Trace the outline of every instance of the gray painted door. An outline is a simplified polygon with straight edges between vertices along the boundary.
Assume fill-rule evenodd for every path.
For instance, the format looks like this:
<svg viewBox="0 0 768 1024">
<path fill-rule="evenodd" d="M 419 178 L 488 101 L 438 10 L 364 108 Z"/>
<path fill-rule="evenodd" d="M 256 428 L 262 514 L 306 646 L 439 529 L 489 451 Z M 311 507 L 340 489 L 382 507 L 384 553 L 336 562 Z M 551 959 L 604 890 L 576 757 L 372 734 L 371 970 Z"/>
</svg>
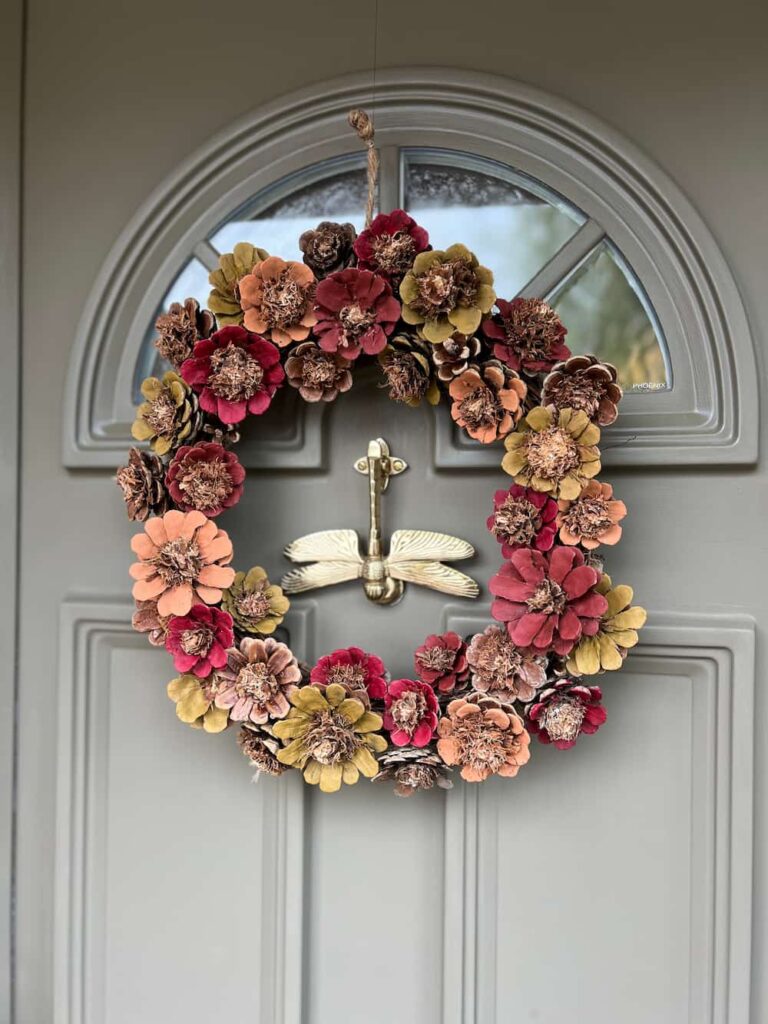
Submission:
<svg viewBox="0 0 768 1024">
<path fill-rule="evenodd" d="M 760 687 L 754 713 L 754 621 L 764 630 L 765 546 L 754 546 L 766 496 L 766 467 L 613 468 L 606 474 L 631 510 L 623 542 L 609 561 L 613 579 L 630 582 L 652 615 L 641 646 L 620 674 L 604 681 L 609 725 L 568 755 L 542 747 L 516 780 L 399 800 L 385 787 L 360 785 L 328 798 L 293 778 L 254 784 L 235 743 L 181 727 L 165 694 L 170 661 L 129 630 L 128 528 L 115 488 L 104 470 L 65 470 L 60 447 L 66 370 L 78 322 L 98 270 L 134 210 L 188 151 L 269 97 L 366 63 L 351 38 L 363 38 L 359 4 L 295 4 L 291 11 L 234 1 L 222 36 L 222 13 L 212 6 L 183 4 L 135 2 L 131 14 L 75 0 L 65 21 L 43 0 L 30 0 L 27 43 L 20 618 L 16 849 L 16 1020 L 22 1024 L 127 1024 L 165 1022 L 248 1024 L 585 1022 L 607 1024 L 756 1024 L 768 1006 L 761 976 L 751 977 L 751 808 L 758 813 L 756 881 L 761 898 L 765 883 L 764 784 L 752 789 L 752 735 L 766 715 Z M 488 0 L 481 21 L 507 26 L 498 41 L 464 30 L 467 5 L 394 2 L 378 58 L 386 64 L 424 63 L 423 39 L 433 39 L 441 63 L 514 74 L 581 103 L 621 127 L 677 176 L 713 225 L 741 285 L 757 338 L 768 322 L 759 270 L 762 242 L 754 211 L 765 161 L 743 114 L 752 97 L 765 93 L 753 30 L 722 52 L 723 26 L 704 18 L 692 43 L 689 14 L 652 1 L 636 34 L 615 23 L 572 24 L 573 6 L 554 3 L 555 33 L 542 53 L 538 14 Z M 279 576 L 282 544 L 314 528 L 366 526 L 365 486 L 351 464 L 379 434 L 411 465 L 384 497 L 385 528 L 433 528 L 460 535 L 479 549 L 469 570 L 484 586 L 478 602 L 456 602 L 412 587 L 394 608 L 373 607 L 354 584 L 296 601 L 287 627 L 305 658 L 354 642 L 380 654 L 394 674 L 408 674 L 414 646 L 439 627 L 468 632 L 488 622 L 486 581 L 498 564 L 498 549 L 483 526 L 492 493 L 504 481 L 494 469 L 436 469 L 434 414 L 393 406 L 375 386 L 361 385 L 307 427 L 304 444 L 322 442 L 323 469 L 251 473 L 244 499 L 226 520 L 242 567 L 259 561 Z M 765 956 L 765 920 L 759 906 L 754 925 L 754 962 Z M 636 55 L 654 52 L 653 91 Z M 658 49 L 660 26 L 687 46 Z M 765 768 L 764 730 L 758 730 L 758 768 Z M 711 153 L 711 116 L 722 147 Z"/>
</svg>

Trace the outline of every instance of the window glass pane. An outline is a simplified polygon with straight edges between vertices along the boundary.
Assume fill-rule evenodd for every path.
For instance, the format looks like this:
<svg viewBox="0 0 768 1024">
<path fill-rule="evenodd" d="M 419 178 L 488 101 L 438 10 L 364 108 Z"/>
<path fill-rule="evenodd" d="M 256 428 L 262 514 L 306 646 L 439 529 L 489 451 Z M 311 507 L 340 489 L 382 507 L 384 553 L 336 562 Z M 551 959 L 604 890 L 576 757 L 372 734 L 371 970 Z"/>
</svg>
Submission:
<svg viewBox="0 0 768 1024">
<path fill-rule="evenodd" d="M 408 150 L 403 153 L 403 205 L 428 230 L 434 247 L 444 248 L 456 241 L 464 242 L 494 272 L 497 294 L 511 299 L 585 222 L 585 215 L 544 185 L 510 168 L 471 154 L 439 150 Z M 618 366 L 621 383 L 629 390 L 658 390 L 671 386 L 664 342 L 647 298 L 615 247 L 605 241 L 550 297 L 568 327 L 568 343 L 573 352 L 593 352 Z M 283 257 L 299 259 L 298 236 L 324 219 L 350 222 L 362 231 L 366 196 L 365 157 L 350 157 L 318 164 L 275 184 L 245 205 L 211 236 L 210 242 L 219 252 L 229 252 L 238 241 L 249 241 Z M 168 290 L 155 316 L 173 302 L 192 296 L 205 306 L 209 292 L 208 271 L 195 257 L 184 266 Z M 154 350 L 154 315 L 137 363 L 134 382 L 134 400 L 140 401 L 139 385 L 144 377 L 167 369 Z"/>
<path fill-rule="evenodd" d="M 321 177 L 305 184 L 306 175 L 281 184 L 279 198 L 274 198 L 275 190 L 251 204 L 211 236 L 211 242 L 219 252 L 231 252 L 236 242 L 247 241 L 285 259 L 301 259 L 298 242 L 300 235 L 324 219 L 352 223 L 359 232 L 363 228 L 367 189 L 364 167 L 356 167 Z M 307 176 L 317 175 L 317 169 L 309 169 Z"/>
<path fill-rule="evenodd" d="M 510 300 L 572 236 L 585 219 L 581 213 L 544 187 L 507 168 L 462 154 L 433 151 L 423 153 L 411 151 L 407 154 L 404 170 L 405 208 L 427 230 L 434 248 L 442 248 L 459 241 L 475 252 L 481 263 L 493 270 L 497 295 Z"/>
<path fill-rule="evenodd" d="M 620 384 L 627 390 L 664 390 L 669 384 L 664 344 L 650 314 L 645 297 L 615 248 L 604 241 L 550 299 L 568 328 L 566 343 L 574 353 L 592 353 L 614 364 L 618 368 Z"/>
</svg>

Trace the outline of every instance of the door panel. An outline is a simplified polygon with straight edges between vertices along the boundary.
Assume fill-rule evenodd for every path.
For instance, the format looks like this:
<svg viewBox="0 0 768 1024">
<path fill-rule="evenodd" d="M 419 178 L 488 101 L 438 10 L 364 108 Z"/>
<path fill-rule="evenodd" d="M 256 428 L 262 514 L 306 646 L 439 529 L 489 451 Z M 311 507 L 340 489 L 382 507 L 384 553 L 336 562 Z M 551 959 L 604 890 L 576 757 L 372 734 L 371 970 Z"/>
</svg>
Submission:
<svg viewBox="0 0 768 1024">
<path fill-rule="evenodd" d="M 137 345 L 129 334 L 135 313 L 149 316 L 174 275 L 237 205 L 280 177 L 256 136 L 291 111 L 291 153 L 273 151 L 287 172 L 353 151 L 343 120 L 318 141 L 311 113 L 370 96 L 368 73 L 327 86 L 317 82 L 366 63 L 350 31 L 370 28 L 364 5 L 260 7 L 257 32 L 223 32 L 214 6 L 136 1 L 122 22 L 113 6 L 72 0 L 65 20 L 52 3 L 28 0 L 22 133 L 12 132 L 10 194 L 16 197 L 16 142 L 23 135 L 22 382 L 18 596 L 5 565 L 6 597 L 19 611 L 15 720 L 16 744 L 6 762 L 13 791 L 15 1024 L 256 1024 L 331 1024 L 338 1021 L 419 1024 L 756 1024 L 767 1018 L 766 958 L 765 642 L 764 588 L 765 429 L 755 398 L 768 319 L 759 203 L 767 155 L 752 112 L 766 85 L 754 17 L 722 21 L 650 1 L 632 27 L 555 2 L 549 22 L 567 30 L 542 33 L 540 7 L 515 10 L 516 30 L 496 45 L 486 28 L 509 20 L 509 6 L 494 0 L 465 33 L 466 5 L 399 5 L 380 40 L 379 127 L 392 133 L 385 196 L 397 196 L 396 149 L 464 149 L 545 179 L 594 217 L 607 208 L 606 229 L 642 279 L 653 271 L 651 298 L 667 333 L 674 388 L 657 396 L 630 395 L 603 474 L 630 508 L 622 544 L 609 554 L 608 571 L 651 610 L 649 624 L 623 672 L 605 681 L 608 726 L 566 755 L 541 747 L 516 780 L 398 799 L 384 786 L 361 785 L 327 798 L 293 776 L 254 784 L 233 737 L 205 737 L 179 724 L 165 693 L 171 662 L 130 630 L 129 526 L 110 476 L 129 416 Z M 446 410 L 396 408 L 370 380 L 327 409 L 285 410 L 252 430 L 240 449 L 251 471 L 243 502 L 224 517 L 242 569 L 258 561 L 276 578 L 287 569 L 282 545 L 310 529 L 367 526 L 366 484 L 351 465 L 380 434 L 412 467 L 393 482 L 383 504 L 385 530 L 424 526 L 463 536 L 479 549 L 468 570 L 484 586 L 479 602 L 462 603 L 411 587 L 396 608 L 374 607 L 354 584 L 297 599 L 285 627 L 298 655 L 308 658 L 353 642 L 379 653 L 395 676 L 410 672 L 413 648 L 434 629 L 474 631 L 487 622 L 487 579 L 500 563 L 498 547 L 484 528 L 491 495 L 507 478 L 452 436 Z M 3 379 L 4 448 L 12 457 L 17 381 L 13 366 Z M 512 64 L 522 81 L 541 84 L 598 115 L 502 79 Z M 675 176 L 710 226 L 729 263 L 682 194 L 639 150 Z M 254 5 L 233 1 L 226 24 L 254 26 Z M 423 62 L 426 37 L 450 71 L 401 69 Z M 247 118 L 242 166 L 227 159 L 240 116 Z M 200 144 L 209 159 L 193 173 L 173 170 Z M 756 812 L 755 912 L 752 917 L 752 807 Z M 256 110 L 293 87 L 307 87 L 301 97 Z M 163 208 L 131 220 L 151 194 Z M 174 235 L 167 213 L 180 210 L 183 224 Z M 226 75 L 197 73 L 226 63 Z"/>
<path fill-rule="evenodd" d="M 129 627 L 129 604 L 64 607 L 62 680 L 75 679 L 62 718 L 59 859 L 59 971 L 60 1021 L 120 1024 L 182 1013 L 189 1022 L 273 1020 L 315 1024 L 348 1018 L 350 1000 L 360 1000 L 367 1021 L 386 1024 L 394 1018 L 432 1022 L 516 1020 L 558 1021 L 577 1010 L 577 1018 L 637 1024 L 713 1020 L 729 998 L 741 1007 L 745 990 L 722 950 L 749 943 L 749 904 L 744 898 L 745 848 L 727 858 L 732 792 L 748 803 L 753 639 L 748 621 L 669 621 L 657 614 L 622 674 L 603 680 L 611 724 L 570 754 L 535 745 L 533 761 L 514 779 L 397 799 L 388 787 L 362 783 L 329 797 L 294 776 L 249 783 L 249 770 L 231 735 L 211 737 L 180 725 L 164 692 L 172 671 L 165 653 L 151 649 Z M 444 473 L 433 470 L 435 418 L 448 410 L 396 408 L 377 385 L 364 379 L 315 421 L 325 471 L 250 474 L 242 502 L 225 516 L 241 569 L 262 562 L 276 578 L 288 565 L 279 553 L 286 542 L 314 529 L 345 526 L 367 531 L 367 481 L 351 467 L 372 436 L 383 435 L 410 468 L 392 481 L 383 499 L 385 535 L 407 526 L 459 532 L 479 549 L 468 568 L 483 585 L 479 602 L 459 602 L 410 586 L 398 606 L 371 605 L 356 582 L 295 599 L 284 629 L 298 656 L 310 660 L 338 646 L 358 644 L 381 655 L 395 677 L 411 672 L 413 648 L 432 630 L 479 631 L 488 621 L 486 582 L 500 555 L 483 522 L 501 473 Z"/>
</svg>

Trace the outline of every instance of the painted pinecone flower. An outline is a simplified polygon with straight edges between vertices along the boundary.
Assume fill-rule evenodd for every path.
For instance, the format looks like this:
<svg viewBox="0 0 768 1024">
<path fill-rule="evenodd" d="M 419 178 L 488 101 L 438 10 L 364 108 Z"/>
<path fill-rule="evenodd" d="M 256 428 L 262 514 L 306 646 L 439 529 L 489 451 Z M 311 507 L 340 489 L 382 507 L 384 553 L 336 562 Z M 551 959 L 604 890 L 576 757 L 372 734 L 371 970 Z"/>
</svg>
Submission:
<svg viewBox="0 0 768 1024">
<path fill-rule="evenodd" d="M 379 770 L 373 782 L 394 782 L 394 792 L 400 797 L 409 797 L 420 790 L 429 790 L 436 786 L 443 789 L 451 789 L 453 785 L 450 776 L 452 771 L 432 748 L 401 747 L 387 752 L 379 759 Z"/>
<path fill-rule="evenodd" d="M 523 648 L 531 648 L 539 652 L 553 651 L 558 654 L 568 654 L 583 636 L 594 636 L 599 629 L 600 617 L 607 609 L 607 599 L 597 591 L 600 573 L 584 563 L 584 556 L 577 548 L 556 546 L 550 552 L 544 553 L 529 549 L 517 549 L 489 583 L 489 589 L 496 597 L 490 611 L 496 620 L 507 624 L 509 634 L 514 643 Z"/>
<path fill-rule="evenodd" d="M 600 472 L 601 464 L 599 447 L 600 429 L 590 421 L 586 411 L 537 406 L 520 421 L 517 430 L 506 437 L 505 444 L 507 451 L 502 460 L 502 468 L 519 484 L 566 500 L 578 497 L 586 483 Z"/>
<path fill-rule="evenodd" d="M 506 629 L 497 625 L 490 625 L 483 632 L 473 636 L 467 651 L 467 661 L 472 672 L 471 681 L 475 689 L 509 703 L 517 700 L 528 702 L 533 698 L 536 692 L 546 681 L 545 659 L 517 646 L 511 639 Z"/>
<path fill-rule="evenodd" d="M 479 264 L 476 256 L 463 245 L 455 244 L 444 251 L 436 250 L 420 253 L 414 261 L 412 269 L 406 274 L 400 287 L 400 294 L 403 301 L 402 315 L 407 324 L 421 325 L 423 336 L 432 343 L 445 342 L 456 330 L 471 336 L 479 328 L 483 315 L 489 312 L 495 300 L 492 272 Z"/>
<path fill-rule="evenodd" d="M 479 366 L 473 365 L 453 380 L 449 387 L 449 394 L 453 401 L 451 415 L 455 422 L 466 431 L 469 436 L 484 443 L 490 443 L 509 434 L 522 416 L 527 387 L 517 373 L 494 359 Z"/>
<path fill-rule="evenodd" d="M 612 424 L 617 418 L 618 408 L 623 392 L 617 381 L 617 370 L 612 364 L 600 361 L 595 355 L 578 355 L 556 364 L 544 381 L 541 400 L 541 405 L 551 405 L 558 409 L 567 408 L 584 411 L 590 420 L 602 427 Z"/>
<path fill-rule="evenodd" d="M 218 688 L 215 676 L 201 679 L 192 674 L 182 674 L 167 685 L 167 695 L 174 703 L 178 719 L 196 729 L 202 729 L 210 733 L 220 733 L 228 726 L 229 712 L 216 706 L 214 700 Z"/>
<path fill-rule="evenodd" d="M 486 337 L 494 342 L 493 355 L 512 369 L 533 375 L 549 371 L 560 360 L 567 359 L 571 353 L 563 341 L 567 332 L 558 315 L 547 303 L 535 298 L 518 298 L 510 302 L 497 299 L 496 304 L 497 313 L 483 321 L 483 331 Z"/>
<path fill-rule="evenodd" d="M 387 691 L 387 674 L 383 661 L 375 655 L 356 647 L 351 647 L 334 651 L 320 658 L 309 674 L 312 685 L 323 689 L 331 685 L 343 686 L 348 695 L 360 701 L 366 708 L 370 707 L 370 699 L 383 700 Z"/>
<path fill-rule="evenodd" d="M 628 514 L 624 502 L 614 499 L 612 485 L 592 479 L 586 484 L 578 498 L 570 500 L 561 498 L 558 504 L 557 524 L 561 543 L 568 545 L 579 545 L 588 550 L 596 549 L 600 544 L 612 545 L 617 543 L 622 533 L 622 527 L 618 524 Z"/>
<path fill-rule="evenodd" d="M 185 381 L 199 394 L 199 405 L 205 412 L 215 415 L 223 424 L 234 424 L 241 422 L 248 414 L 261 415 L 267 410 L 277 390 L 285 379 L 278 349 L 263 338 L 237 325 L 231 325 L 221 329 L 195 345 L 192 356 L 183 364 L 181 371 Z"/>
<path fill-rule="evenodd" d="M 360 268 L 372 271 L 384 277 L 394 285 L 398 285 L 406 273 L 412 266 L 417 255 L 428 248 L 428 234 L 403 209 L 397 209 L 388 214 L 379 214 L 354 242 L 354 249 Z"/>
<path fill-rule="evenodd" d="M 217 604 L 222 600 L 222 591 L 231 585 L 235 575 L 229 564 L 233 555 L 232 544 L 226 532 L 218 528 L 215 522 L 196 511 L 186 513 L 173 509 L 161 516 L 152 517 L 145 522 L 144 531 L 132 537 L 131 548 L 139 560 L 128 569 L 134 581 L 132 593 L 137 601 L 156 600 L 159 615 L 186 615 L 194 603 Z"/>
<path fill-rule="evenodd" d="M 476 362 L 481 352 L 481 341 L 475 336 L 468 336 L 455 331 L 451 337 L 442 342 L 432 345 L 431 357 L 439 380 L 448 383 L 465 372 L 471 363 Z"/>
<path fill-rule="evenodd" d="M 162 378 L 148 377 L 142 382 L 141 391 L 144 401 L 138 406 L 135 419 L 131 429 L 132 436 L 139 441 L 147 441 L 154 452 L 161 457 L 183 442 L 192 440 L 199 429 L 201 420 L 195 398 L 186 382 L 173 371 L 167 371 Z"/>
<path fill-rule="evenodd" d="M 199 678 L 207 678 L 216 669 L 223 668 L 227 661 L 227 651 L 234 642 L 231 616 L 217 607 L 195 604 L 186 615 L 172 617 L 168 625 L 165 643 L 166 649 L 173 655 L 176 671 L 187 674 L 191 673 Z"/>
<path fill-rule="evenodd" d="M 570 749 L 582 733 L 594 734 L 607 719 L 607 713 L 602 704 L 602 693 L 600 687 L 577 684 L 567 678 L 559 681 L 553 686 L 540 692 L 535 702 L 526 709 L 526 723 L 531 734 L 536 735 L 541 742 L 547 744 L 551 743 L 558 749 Z"/>
<path fill-rule="evenodd" d="M 387 280 L 369 271 L 351 267 L 331 274 L 317 285 L 315 310 L 317 321 L 314 333 L 321 348 L 328 352 L 336 352 L 350 360 L 354 360 L 363 352 L 368 355 L 375 355 L 382 351 L 400 316 L 400 304 L 394 296 Z"/>
<path fill-rule="evenodd" d="M 190 356 L 195 343 L 199 340 L 208 337 L 215 329 L 215 318 L 209 310 L 200 308 L 199 303 L 193 298 L 188 298 L 182 303 L 172 303 L 167 311 L 159 316 L 154 324 L 159 337 L 153 342 L 160 356 L 178 370 L 185 359 Z"/>
<path fill-rule="evenodd" d="M 332 401 L 341 393 L 348 391 L 352 385 L 351 361 L 336 352 L 326 352 L 313 342 L 305 342 L 294 348 L 285 363 L 285 371 L 289 385 L 297 389 L 304 400 L 309 402 Z"/>
<path fill-rule="evenodd" d="M 176 506 L 183 511 L 199 510 L 209 518 L 214 518 L 226 509 L 236 505 L 243 492 L 245 471 L 234 452 L 225 450 L 219 443 L 201 442 L 191 446 L 182 446 L 176 452 L 168 468 L 166 479 L 168 490 Z"/>
<path fill-rule="evenodd" d="M 316 279 L 309 267 L 296 261 L 285 261 L 278 257 L 269 257 L 253 267 L 252 271 L 241 278 L 238 285 L 241 305 L 244 313 L 243 323 L 248 330 L 271 341 L 279 347 L 284 347 L 307 339 L 311 327 L 317 323 L 314 305 Z"/>
<path fill-rule="evenodd" d="M 164 484 L 165 468 L 159 457 L 150 452 L 143 452 L 136 448 L 131 448 L 128 457 L 128 464 L 119 468 L 114 480 L 121 489 L 126 506 L 127 515 L 130 520 L 143 522 L 151 515 L 161 515 L 168 509 L 168 495 Z"/>
<path fill-rule="evenodd" d="M 289 700 L 301 681 L 301 674 L 295 657 L 287 646 L 271 637 L 264 639 L 245 638 L 241 641 L 239 649 L 234 648 L 227 651 L 227 666 L 216 673 L 218 688 L 215 698 L 216 707 L 228 710 L 233 721 L 263 724 L 272 719 L 285 717 L 289 710 Z"/>
<path fill-rule="evenodd" d="M 383 718 L 384 727 L 390 735 L 391 742 L 400 747 L 410 745 L 421 748 L 426 747 L 432 739 L 437 727 L 439 711 L 436 695 L 431 685 L 420 680 L 399 679 L 390 682 L 385 699 L 385 710 Z"/>
<path fill-rule="evenodd" d="M 239 283 L 257 265 L 269 257 L 267 251 L 246 242 L 235 244 L 233 253 L 223 254 L 219 257 L 219 268 L 209 275 L 209 282 L 212 288 L 208 301 L 209 308 L 215 314 L 219 327 L 230 325 L 239 325 L 243 323 L 244 315 L 240 300 Z"/>
<path fill-rule="evenodd" d="M 348 697 L 346 688 L 333 683 L 323 690 L 313 685 L 305 686 L 290 694 L 292 706 L 287 718 L 274 724 L 274 733 L 286 744 L 277 754 L 280 763 L 299 768 L 308 784 L 318 784 L 322 792 L 337 792 L 342 783 L 355 784 L 361 774 L 372 779 L 379 771 L 374 753 L 384 753 L 388 744 L 381 734 L 382 720 L 380 716 L 366 709 L 358 699 Z"/>
<path fill-rule="evenodd" d="M 426 344 L 417 339 L 404 334 L 395 335 L 377 359 L 383 372 L 390 399 L 416 408 L 424 398 L 431 405 L 438 404 L 440 396 L 439 389 L 433 375 Z"/>
<path fill-rule="evenodd" d="M 428 636 L 423 644 L 415 650 L 414 665 L 419 678 L 433 687 L 441 694 L 445 694 L 464 689 L 467 683 L 469 673 L 466 656 L 466 645 L 456 632 L 450 631 L 440 635 L 434 634 Z"/>
<path fill-rule="evenodd" d="M 557 503 L 542 492 L 514 484 L 507 490 L 498 490 L 494 496 L 494 511 L 487 521 L 488 528 L 502 546 L 502 555 L 508 559 L 514 550 L 525 547 L 532 547 L 543 552 L 552 548 L 556 534 Z"/>
<path fill-rule="evenodd" d="M 638 630 L 644 626 L 648 615 L 644 608 L 632 605 L 633 589 L 626 585 L 613 586 L 610 576 L 603 574 L 595 589 L 605 598 L 607 606 L 601 617 L 596 634 L 589 636 L 584 636 L 569 654 L 567 665 L 569 671 L 575 675 L 591 675 L 607 670 L 615 670 L 621 667 L 629 649 L 639 642 Z"/>
<path fill-rule="evenodd" d="M 504 777 L 514 777 L 530 757 L 529 745 L 530 739 L 521 719 L 510 706 L 487 694 L 476 693 L 451 701 L 439 723 L 437 750 L 445 764 L 460 766 L 462 779 L 472 782 L 482 782 L 494 773 Z"/>
<path fill-rule="evenodd" d="M 287 768 L 276 758 L 281 745 L 273 733 L 269 725 L 257 726 L 246 722 L 241 728 L 237 738 L 238 743 L 243 754 L 248 760 L 251 766 L 261 773 L 275 777 L 280 776 Z"/>
<path fill-rule="evenodd" d="M 147 634 L 147 639 L 152 646 L 160 647 L 165 645 L 168 628 L 171 616 L 161 616 L 158 611 L 156 600 L 136 600 L 135 605 L 135 610 L 132 617 L 132 626 L 135 631 Z"/>
<path fill-rule="evenodd" d="M 336 271 L 352 265 L 355 261 L 354 245 L 357 235 L 354 226 L 349 223 L 341 224 L 329 221 L 321 221 L 316 228 L 304 232 L 299 239 L 299 247 L 303 255 L 303 261 L 311 269 L 318 281 Z"/>
<path fill-rule="evenodd" d="M 237 628 L 243 632 L 251 634 L 272 634 L 282 622 L 290 606 L 290 602 L 284 595 L 280 586 L 271 583 L 264 569 L 256 565 L 247 572 L 236 572 L 232 584 L 222 595 L 222 606 L 232 617 Z"/>
</svg>

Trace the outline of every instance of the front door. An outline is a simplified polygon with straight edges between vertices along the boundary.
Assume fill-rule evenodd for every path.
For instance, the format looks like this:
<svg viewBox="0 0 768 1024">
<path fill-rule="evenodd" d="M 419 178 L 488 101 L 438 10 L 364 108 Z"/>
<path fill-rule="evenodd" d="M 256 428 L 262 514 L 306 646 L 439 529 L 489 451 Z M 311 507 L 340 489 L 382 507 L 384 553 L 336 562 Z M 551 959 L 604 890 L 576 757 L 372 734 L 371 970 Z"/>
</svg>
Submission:
<svg viewBox="0 0 768 1024">
<path fill-rule="evenodd" d="M 65 389 L 60 375 L 38 368 L 38 350 L 62 345 L 57 325 L 77 319 L 70 294 L 48 282 L 44 308 L 34 307 L 26 340 L 18 889 L 19 1021 L 64 1024 L 132 1024 L 176 1019 L 195 1024 L 327 1024 L 331 1022 L 485 1024 L 515 1021 L 644 1024 L 748 1024 L 753 626 L 757 603 L 736 598 L 746 556 L 745 536 L 760 515 L 744 489 L 739 527 L 713 539 L 712 521 L 726 512 L 716 481 L 733 495 L 742 487 L 725 473 L 695 469 L 696 402 L 707 396 L 703 354 L 695 372 L 679 353 L 673 283 L 665 299 L 626 229 L 619 245 L 580 187 L 570 197 L 544 175 L 545 158 L 500 161 L 482 139 L 460 150 L 433 132 L 426 146 L 411 127 L 398 142 L 384 132 L 382 201 L 406 203 L 440 246 L 466 241 L 496 272 L 506 294 L 545 294 L 566 319 L 575 352 L 593 350 L 619 367 L 631 427 L 606 433 L 607 463 L 602 475 L 630 509 L 621 544 L 608 553 L 607 571 L 650 610 L 648 626 L 622 671 L 602 676 L 608 723 L 568 752 L 538 743 L 518 777 L 397 798 L 388 785 L 362 783 L 330 797 L 303 783 L 298 773 L 253 782 L 232 735 L 211 736 L 181 725 L 166 694 L 172 662 L 130 629 L 129 525 L 106 466 L 122 462 L 125 426 L 101 413 L 108 381 L 120 380 L 117 410 L 135 401 L 137 381 L 153 368 L 152 321 L 160 301 L 207 295 L 207 272 L 235 241 L 248 240 L 295 259 L 297 234 L 322 218 L 361 222 L 364 173 L 354 145 L 291 170 L 210 220 L 212 229 L 191 244 L 185 221 L 160 281 L 134 267 L 125 286 L 148 296 L 144 335 L 127 355 L 82 346 Z M 395 679 L 413 674 L 413 650 L 432 632 L 479 633 L 491 620 L 488 581 L 500 564 L 500 547 L 485 527 L 495 490 L 510 484 L 493 457 L 457 437 L 446 406 L 409 408 L 390 401 L 376 376 L 362 376 L 349 393 L 327 407 L 302 407 L 290 393 L 246 435 L 239 450 L 248 470 L 245 496 L 220 522 L 234 541 L 236 568 L 262 565 L 275 580 L 291 568 L 281 551 L 293 539 L 319 529 L 351 528 L 368 537 L 368 486 L 353 466 L 379 436 L 409 465 L 382 497 L 384 535 L 410 528 L 454 534 L 475 546 L 477 556 L 459 566 L 481 584 L 478 600 L 453 598 L 410 584 L 394 606 L 370 603 L 358 581 L 295 597 L 283 634 L 303 661 L 351 644 L 379 655 Z M 77 427 L 65 444 L 66 474 L 59 453 L 59 406 L 63 397 Z M 734 409 L 723 376 L 713 393 L 728 424 Z M 666 443 L 690 466 L 676 474 L 663 465 Z M 98 302 L 91 300 L 85 321 L 98 321 Z"/>
</svg>

